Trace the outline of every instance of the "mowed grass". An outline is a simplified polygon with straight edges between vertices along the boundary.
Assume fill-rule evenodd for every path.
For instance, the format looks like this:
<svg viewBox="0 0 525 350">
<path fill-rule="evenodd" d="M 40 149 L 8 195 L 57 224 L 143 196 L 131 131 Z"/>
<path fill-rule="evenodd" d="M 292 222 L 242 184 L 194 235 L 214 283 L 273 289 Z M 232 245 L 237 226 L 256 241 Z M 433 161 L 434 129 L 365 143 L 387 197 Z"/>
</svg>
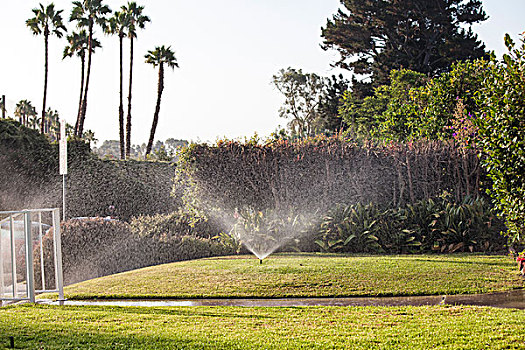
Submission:
<svg viewBox="0 0 525 350">
<path fill-rule="evenodd" d="M 473 307 L 436 306 L 430 307 L 308 307 L 286 308 L 202 307 L 182 307 L 162 308 L 89 306 L 89 307 L 26 305 L 0 308 L 0 348 L 9 346 L 8 337 L 13 335 L 17 349 L 410 349 L 525 349 L 525 312 L 520 310 Z"/>
<path fill-rule="evenodd" d="M 464 255 L 412 255 L 390 256 L 352 256 L 309 254 L 285 255 L 271 255 L 261 266 L 259 260 L 249 256 L 202 259 L 156 266 L 82 282 L 65 288 L 66 297 L 70 299 L 103 298 L 243 298 L 316 297 L 383 296 L 462 294 L 484 293 L 509 290 L 524 287 L 524 280 L 519 276 L 514 260 L 504 256 Z"/>
</svg>

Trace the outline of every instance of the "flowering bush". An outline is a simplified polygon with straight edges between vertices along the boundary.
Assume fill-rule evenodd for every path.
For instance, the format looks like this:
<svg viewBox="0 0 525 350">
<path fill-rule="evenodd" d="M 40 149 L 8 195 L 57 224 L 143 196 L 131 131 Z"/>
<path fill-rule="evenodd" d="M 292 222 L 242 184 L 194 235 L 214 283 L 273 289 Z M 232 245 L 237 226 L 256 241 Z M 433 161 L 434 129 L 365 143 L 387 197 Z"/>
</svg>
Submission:
<svg viewBox="0 0 525 350">
<path fill-rule="evenodd" d="M 476 125 L 475 116 L 472 112 L 467 112 L 466 107 L 462 99 L 459 96 L 457 99 L 456 109 L 454 113 L 454 117 L 451 121 L 451 125 L 444 128 L 452 132 L 452 137 L 458 144 L 464 148 L 477 148 L 476 143 L 478 136 L 479 129 Z"/>
</svg>

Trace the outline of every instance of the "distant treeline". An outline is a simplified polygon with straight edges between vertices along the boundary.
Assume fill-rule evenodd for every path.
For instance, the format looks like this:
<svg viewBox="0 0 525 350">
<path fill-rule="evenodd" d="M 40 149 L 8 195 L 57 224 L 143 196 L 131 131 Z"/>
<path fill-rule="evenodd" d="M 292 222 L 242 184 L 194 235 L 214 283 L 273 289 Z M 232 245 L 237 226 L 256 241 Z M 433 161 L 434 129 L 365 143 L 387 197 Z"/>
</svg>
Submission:
<svg viewBox="0 0 525 350">
<path fill-rule="evenodd" d="M 152 148 L 152 152 L 147 159 L 167 161 L 176 161 L 178 158 L 178 153 L 181 148 L 189 145 L 188 141 L 169 138 L 165 141 L 156 141 Z M 94 147 L 93 152 L 103 159 L 120 159 L 120 144 L 118 140 L 106 140 L 98 147 Z M 134 159 L 144 159 L 147 145 L 144 143 L 140 145 L 131 145 L 129 158 Z"/>
</svg>

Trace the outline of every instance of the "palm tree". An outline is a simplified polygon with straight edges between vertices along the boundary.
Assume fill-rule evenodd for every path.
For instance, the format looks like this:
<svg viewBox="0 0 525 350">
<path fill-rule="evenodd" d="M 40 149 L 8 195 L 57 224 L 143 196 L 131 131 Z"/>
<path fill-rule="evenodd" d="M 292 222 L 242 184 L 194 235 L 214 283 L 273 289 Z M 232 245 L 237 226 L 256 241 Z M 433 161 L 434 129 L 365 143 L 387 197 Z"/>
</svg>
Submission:
<svg viewBox="0 0 525 350">
<path fill-rule="evenodd" d="M 158 88 L 157 99 L 149 141 L 146 150 L 146 158 L 151 152 L 155 133 L 158 122 L 159 115 L 160 109 L 161 98 L 164 87 L 164 64 L 173 69 L 176 67 L 179 67 L 174 54 L 170 47 L 160 46 L 162 47 L 157 47 L 152 51 L 148 51 L 148 54 L 145 55 L 146 60 L 145 62 L 153 65 L 153 67 L 159 66 L 159 73 Z"/>
<path fill-rule="evenodd" d="M 84 94 L 82 104 L 80 119 L 75 131 L 75 136 L 82 137 L 83 130 L 87 107 L 87 101 L 89 84 L 91 69 L 91 64 L 93 48 L 93 34 L 95 25 L 99 25 L 104 29 L 106 25 L 106 15 L 112 11 L 107 5 L 103 5 L 101 0 L 84 0 L 80 1 L 73 1 L 73 8 L 70 17 L 69 22 L 76 21 L 78 28 L 88 28 L 88 59 L 85 86 L 83 90 Z"/>
<path fill-rule="evenodd" d="M 59 119 L 59 115 L 58 111 L 48 108 L 48 109 L 46 113 L 46 129 L 45 131 L 48 136 L 54 140 L 58 140 L 58 136 L 60 131 L 59 123 L 60 123 Z"/>
<path fill-rule="evenodd" d="M 21 124 L 25 126 L 28 126 L 30 118 L 36 116 L 37 114 L 35 107 L 33 107 L 31 102 L 27 100 L 22 100 L 17 103 L 15 108 L 14 115 L 18 117 Z"/>
<path fill-rule="evenodd" d="M 123 10 L 119 12 L 115 12 L 113 16 L 109 19 L 108 24 L 106 31 L 109 34 L 118 35 L 119 39 L 120 59 L 120 86 L 119 95 L 120 99 L 119 108 L 119 125 L 120 147 L 120 159 L 126 159 L 125 149 L 124 128 L 124 120 L 123 97 L 123 39 L 126 34 L 126 30 L 130 27 L 130 18 L 129 13 Z"/>
<path fill-rule="evenodd" d="M 132 89 L 133 67 L 133 46 L 134 40 L 137 36 L 136 28 L 144 29 L 146 23 L 150 21 L 149 17 L 142 14 L 144 6 L 137 6 L 136 2 L 128 2 L 127 7 L 122 5 L 122 10 L 128 14 L 129 18 L 128 38 L 130 39 L 130 62 L 129 81 L 128 100 L 128 104 L 126 126 L 126 157 L 129 157 L 131 146 L 131 111 Z"/>
<path fill-rule="evenodd" d="M 66 37 L 68 44 L 64 49 L 63 55 L 63 59 L 67 57 L 72 57 L 75 53 L 81 60 L 81 71 L 80 90 L 79 105 L 77 113 L 77 117 L 75 126 L 75 130 L 77 129 L 80 122 L 80 118 L 82 109 L 83 94 L 85 71 L 85 52 L 87 51 L 89 44 L 89 39 L 86 31 L 83 29 L 78 32 L 74 32 Z M 100 42 L 96 39 L 92 37 L 92 51 L 94 52 L 95 49 L 101 47 Z"/>
<path fill-rule="evenodd" d="M 32 129 L 37 130 L 39 127 L 41 122 L 41 118 L 38 117 L 38 115 L 35 109 L 35 114 L 28 115 L 27 120 L 27 126 Z M 47 125 L 44 125 L 44 130 L 46 126 Z"/>
<path fill-rule="evenodd" d="M 67 28 L 63 25 L 61 13 L 64 11 L 62 10 L 55 11 L 54 4 L 52 3 L 45 8 L 41 3 L 40 8 L 36 8 L 32 10 L 35 16 L 35 17 L 27 20 L 26 24 L 30 29 L 34 35 L 38 35 L 43 34 L 45 47 L 45 65 L 44 88 L 42 112 L 41 127 L 41 133 L 44 133 L 45 114 L 47 93 L 48 73 L 48 40 L 50 34 L 55 35 L 59 38 L 63 36 L 63 31 L 67 33 Z"/>
</svg>

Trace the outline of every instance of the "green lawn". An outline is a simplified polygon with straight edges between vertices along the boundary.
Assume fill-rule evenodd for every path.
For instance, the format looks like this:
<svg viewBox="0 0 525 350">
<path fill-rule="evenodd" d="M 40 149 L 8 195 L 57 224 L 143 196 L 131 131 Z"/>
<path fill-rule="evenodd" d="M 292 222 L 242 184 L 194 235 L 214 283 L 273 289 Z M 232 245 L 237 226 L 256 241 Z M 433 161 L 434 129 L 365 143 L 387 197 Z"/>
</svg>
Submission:
<svg viewBox="0 0 525 350">
<path fill-rule="evenodd" d="M 511 309 L 442 306 L 436 307 L 309 307 L 287 308 L 201 307 L 150 308 L 132 307 L 65 307 L 36 305 L 38 306 L 17 306 L 0 309 L 0 348 L 8 346 L 8 336 L 14 336 L 16 348 L 21 349 L 477 349 L 525 349 L 525 312 Z"/>
<path fill-rule="evenodd" d="M 271 255 L 261 266 L 258 260 L 250 256 L 203 259 L 156 266 L 100 278 L 70 286 L 65 289 L 67 299 L 98 298 L 210 298 L 243 297 L 325 297 L 466 294 L 501 291 L 524 287 L 524 281 L 519 275 L 514 261 L 504 256 L 462 255 L 414 255 L 392 256 L 353 256 L 306 254 Z"/>
</svg>

